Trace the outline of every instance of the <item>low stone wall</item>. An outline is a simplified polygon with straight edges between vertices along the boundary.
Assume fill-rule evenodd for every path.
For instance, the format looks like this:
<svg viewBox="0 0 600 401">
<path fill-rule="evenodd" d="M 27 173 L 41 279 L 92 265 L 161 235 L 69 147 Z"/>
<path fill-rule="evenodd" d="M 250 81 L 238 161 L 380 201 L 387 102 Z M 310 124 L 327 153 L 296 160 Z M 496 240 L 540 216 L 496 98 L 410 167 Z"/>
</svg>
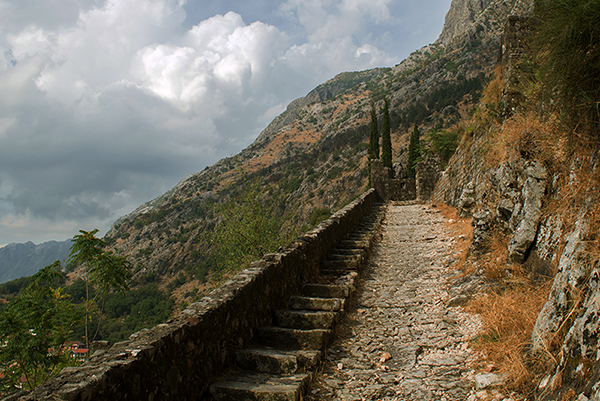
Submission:
<svg viewBox="0 0 600 401">
<path fill-rule="evenodd" d="M 117 343 L 108 350 L 96 351 L 89 360 L 80 367 L 64 369 L 58 377 L 48 381 L 30 392 L 24 392 L 8 397 L 7 400 L 149 400 L 196 400 L 204 397 L 212 380 L 226 368 L 233 365 L 236 351 L 248 345 L 256 328 L 271 324 L 273 311 L 285 307 L 290 296 L 298 292 L 301 284 L 316 277 L 321 263 L 329 252 L 347 235 L 352 232 L 363 217 L 370 212 L 379 196 L 372 188 L 314 229 L 299 237 L 289 246 L 277 253 L 267 255 L 198 302 L 191 305 L 175 318 L 153 328 L 136 333 L 127 341 Z"/>
</svg>

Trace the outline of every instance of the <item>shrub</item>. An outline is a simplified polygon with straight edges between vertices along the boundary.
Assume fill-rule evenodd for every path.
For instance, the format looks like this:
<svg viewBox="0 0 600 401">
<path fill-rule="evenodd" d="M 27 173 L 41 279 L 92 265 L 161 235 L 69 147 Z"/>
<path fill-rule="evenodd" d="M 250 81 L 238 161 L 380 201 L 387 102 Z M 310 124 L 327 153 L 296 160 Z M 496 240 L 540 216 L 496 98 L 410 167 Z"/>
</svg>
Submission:
<svg viewBox="0 0 600 401">
<path fill-rule="evenodd" d="M 548 94 L 558 94 L 557 104 L 560 110 L 565 110 L 572 124 L 584 124 L 585 128 L 592 129 L 599 125 L 600 115 L 598 107 L 600 103 L 600 3 L 596 0 L 536 0 L 534 12 L 539 27 L 535 39 L 541 65 L 541 74 Z"/>
<path fill-rule="evenodd" d="M 309 217 L 309 221 L 311 225 L 311 226 L 315 226 L 327 219 L 331 216 L 331 211 L 327 208 L 316 208 L 318 209 L 314 209 Z"/>
</svg>

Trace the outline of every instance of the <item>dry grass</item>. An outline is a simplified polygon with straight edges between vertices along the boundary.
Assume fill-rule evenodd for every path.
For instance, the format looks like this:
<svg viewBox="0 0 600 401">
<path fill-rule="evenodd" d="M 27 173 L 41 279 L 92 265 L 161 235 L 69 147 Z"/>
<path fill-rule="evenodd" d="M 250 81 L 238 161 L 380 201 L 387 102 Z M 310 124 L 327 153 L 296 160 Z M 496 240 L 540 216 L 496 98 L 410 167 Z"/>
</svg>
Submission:
<svg viewBox="0 0 600 401">
<path fill-rule="evenodd" d="M 461 218 L 456 208 L 445 204 L 439 204 L 437 206 L 443 216 L 447 219 L 445 223 L 448 230 L 455 238 L 454 253 L 457 257 L 456 263 L 452 267 L 456 269 L 461 270 L 465 275 L 465 269 L 466 263 L 469 253 L 469 249 L 473 239 L 473 235 L 472 218 Z"/>
<path fill-rule="evenodd" d="M 497 292 L 485 294 L 473 300 L 466 310 L 470 312 L 479 314 L 484 324 L 484 332 L 475 343 L 475 347 L 487 356 L 486 364 L 491 364 L 494 370 L 507 376 L 506 386 L 509 391 L 516 391 L 522 394 L 528 394 L 535 390 L 535 378 L 540 365 L 546 362 L 547 358 L 528 354 L 533 327 L 538 315 L 547 299 L 551 283 L 548 282 L 541 286 L 537 286 L 527 283 L 512 285 Z"/>
<path fill-rule="evenodd" d="M 512 263 L 507 248 L 508 237 L 500 232 L 494 232 L 489 241 L 489 252 L 477 258 L 463 257 L 463 274 L 470 274 L 475 270 L 473 262 L 477 262 L 479 268 L 483 270 L 486 278 L 493 284 L 492 289 L 473 299 L 467 307 L 467 312 L 479 314 L 483 323 L 483 331 L 473 346 L 486 357 L 481 363 L 487 370 L 506 375 L 506 391 L 517 392 L 526 396 L 535 390 L 535 384 L 538 373 L 547 362 L 552 359 L 550 355 L 533 355 L 529 353 L 531 336 L 536 319 L 547 299 L 551 286 L 551 281 L 547 280 L 541 284 L 533 281 L 524 265 Z"/>
<path fill-rule="evenodd" d="M 481 99 L 481 103 L 486 105 L 498 103 L 500 101 L 505 84 L 503 73 L 504 67 L 500 65 L 494 70 L 491 81 L 487 85 L 484 89 L 482 95 Z"/>
<path fill-rule="evenodd" d="M 515 160 L 519 158 L 539 161 L 553 171 L 558 171 L 563 169 L 564 162 L 571 151 L 567 136 L 561 130 L 556 120 L 552 118 L 542 120 L 535 114 L 530 112 L 516 115 L 506 120 L 503 124 L 492 127 L 486 155 L 486 162 L 493 167 L 497 167 L 506 162 Z"/>
</svg>

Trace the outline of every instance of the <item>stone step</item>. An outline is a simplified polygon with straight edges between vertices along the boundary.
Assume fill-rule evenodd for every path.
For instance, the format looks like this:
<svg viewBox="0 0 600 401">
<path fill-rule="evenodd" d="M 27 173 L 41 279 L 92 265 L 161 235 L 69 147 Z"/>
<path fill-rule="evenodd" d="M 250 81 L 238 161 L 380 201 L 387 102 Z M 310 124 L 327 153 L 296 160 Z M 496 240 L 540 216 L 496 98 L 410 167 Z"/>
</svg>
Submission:
<svg viewBox="0 0 600 401">
<path fill-rule="evenodd" d="M 301 350 L 289 351 L 270 348 L 251 348 L 241 350 L 236 353 L 236 359 L 238 367 L 245 370 L 250 370 L 262 373 L 281 374 L 293 374 L 299 372 L 305 372 L 313 370 L 318 366 L 322 358 L 322 352 L 318 350 Z"/>
<path fill-rule="evenodd" d="M 340 313 L 337 312 L 318 311 L 296 310 L 280 310 L 275 312 L 275 324 L 280 327 L 305 330 L 316 329 L 331 329 L 337 320 Z"/>
<path fill-rule="evenodd" d="M 358 256 L 363 259 L 367 256 L 366 252 L 362 249 L 349 249 L 337 248 L 331 253 L 334 255 L 354 255 Z"/>
<path fill-rule="evenodd" d="M 359 261 L 362 259 L 362 255 L 358 253 L 344 253 L 342 249 L 339 253 L 336 249 L 335 252 L 328 255 L 326 260 L 329 261 Z"/>
<path fill-rule="evenodd" d="M 301 290 L 302 295 L 310 297 L 327 298 L 347 298 L 350 293 L 350 287 L 343 285 L 316 284 L 304 284 Z"/>
<path fill-rule="evenodd" d="M 360 260 L 325 260 L 321 265 L 321 271 L 325 271 L 342 272 L 348 270 L 358 270 L 360 266 Z"/>
<path fill-rule="evenodd" d="M 265 374 L 249 373 L 245 373 L 227 377 L 225 380 L 214 383 L 210 388 L 210 393 L 215 401 L 251 400 L 260 401 L 301 401 L 309 385 L 310 381 L 310 375 L 306 374 L 299 374 L 288 376 L 274 376 Z"/>
<path fill-rule="evenodd" d="M 239 350 L 236 354 L 236 363 L 241 369 L 250 370 L 262 373 L 281 374 L 294 374 L 298 369 L 298 362 L 295 355 L 271 349 L 263 348 L 265 349 L 245 349 Z"/>
<path fill-rule="evenodd" d="M 303 330 L 277 327 L 264 327 L 257 330 L 255 336 L 255 342 L 261 346 L 274 347 L 289 350 L 324 350 L 328 344 L 332 337 L 332 330 L 320 329 Z"/>
<path fill-rule="evenodd" d="M 370 241 L 357 240 L 353 239 L 345 239 L 340 242 L 340 243 L 337 248 L 340 249 L 361 249 L 366 251 L 366 250 L 370 249 Z"/>
<path fill-rule="evenodd" d="M 292 296 L 289 303 L 291 309 L 300 310 L 310 310 L 333 311 L 339 311 L 343 309 L 345 303 L 345 299 L 341 298 L 322 298 L 314 297 Z"/>
</svg>

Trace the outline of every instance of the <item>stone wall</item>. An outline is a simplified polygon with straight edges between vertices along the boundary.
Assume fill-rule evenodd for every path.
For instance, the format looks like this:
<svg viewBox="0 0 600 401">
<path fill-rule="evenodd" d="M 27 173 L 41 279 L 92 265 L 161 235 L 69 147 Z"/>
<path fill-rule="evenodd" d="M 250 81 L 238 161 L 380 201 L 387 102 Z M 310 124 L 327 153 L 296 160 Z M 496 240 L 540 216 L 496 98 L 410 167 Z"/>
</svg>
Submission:
<svg viewBox="0 0 600 401">
<path fill-rule="evenodd" d="M 277 253 L 267 255 L 198 302 L 192 304 L 175 318 L 157 326 L 134 334 L 126 341 L 115 344 L 110 349 L 97 351 L 81 367 L 64 369 L 59 376 L 46 382 L 32 391 L 20 393 L 7 398 L 7 400 L 136 400 L 191 400 L 202 399 L 214 377 L 233 364 L 235 352 L 249 344 L 256 328 L 271 324 L 273 310 L 284 307 L 289 297 L 297 292 L 301 284 L 315 278 L 325 257 L 345 236 L 351 232 L 379 199 L 377 193 L 372 189 L 315 228 L 298 238 L 289 246 Z"/>
<path fill-rule="evenodd" d="M 439 162 L 438 158 L 430 155 L 427 155 L 425 159 L 416 165 L 416 196 L 418 201 L 427 201 L 431 200 L 437 182 L 439 178 Z"/>
<path fill-rule="evenodd" d="M 530 50 L 530 43 L 529 36 L 534 27 L 533 19 L 527 17 L 509 16 L 506 22 L 504 32 L 501 38 L 501 42 L 499 58 L 502 65 L 505 84 L 502 95 L 504 103 L 504 115 L 508 116 L 513 113 L 519 105 L 525 98 L 522 92 L 523 88 L 522 80 L 526 86 L 531 79 L 526 76 L 531 72 L 524 72 L 520 67 L 520 61 Z"/>
<path fill-rule="evenodd" d="M 378 159 L 371 161 L 371 185 L 380 195 L 384 200 L 399 201 L 415 200 L 424 201 L 430 200 L 434 191 L 439 175 L 438 162 L 436 158 L 428 157 L 423 161 L 418 163 L 416 167 L 416 179 L 403 178 L 395 179 L 390 179 L 389 168 L 383 166 L 383 162 Z"/>
</svg>

